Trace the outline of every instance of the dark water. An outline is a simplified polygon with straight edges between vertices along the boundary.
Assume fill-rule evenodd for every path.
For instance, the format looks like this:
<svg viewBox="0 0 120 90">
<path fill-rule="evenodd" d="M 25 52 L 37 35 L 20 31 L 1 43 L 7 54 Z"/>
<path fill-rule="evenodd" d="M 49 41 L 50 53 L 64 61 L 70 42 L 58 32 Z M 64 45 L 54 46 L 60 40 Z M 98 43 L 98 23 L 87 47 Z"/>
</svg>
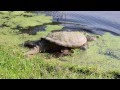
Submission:
<svg viewBox="0 0 120 90">
<path fill-rule="evenodd" d="M 44 14 L 53 16 L 53 22 L 57 22 L 64 26 L 64 28 L 70 29 L 73 30 L 81 30 L 81 29 L 86 31 L 89 32 L 96 34 L 100 34 L 101 35 L 105 33 L 105 32 L 109 32 L 115 35 L 120 35 L 120 11 L 37 11 L 35 12 L 39 14 L 44 13 L 46 13 Z"/>
</svg>

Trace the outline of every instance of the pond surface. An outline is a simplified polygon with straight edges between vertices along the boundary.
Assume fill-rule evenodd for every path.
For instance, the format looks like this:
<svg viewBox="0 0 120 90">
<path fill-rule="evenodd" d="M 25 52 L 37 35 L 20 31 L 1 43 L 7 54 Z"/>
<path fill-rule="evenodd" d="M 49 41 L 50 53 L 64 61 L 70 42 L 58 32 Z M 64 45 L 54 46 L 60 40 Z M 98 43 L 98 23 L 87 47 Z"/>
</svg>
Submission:
<svg viewBox="0 0 120 90">
<path fill-rule="evenodd" d="M 53 16 L 53 22 L 56 22 L 64 26 L 65 30 L 67 27 L 67 29 L 76 30 L 82 30 L 95 34 L 99 34 L 101 35 L 105 33 L 105 32 L 109 32 L 115 35 L 120 35 L 120 11 L 35 11 L 35 13 L 42 14 L 40 13 L 45 13 L 47 15 Z"/>
</svg>

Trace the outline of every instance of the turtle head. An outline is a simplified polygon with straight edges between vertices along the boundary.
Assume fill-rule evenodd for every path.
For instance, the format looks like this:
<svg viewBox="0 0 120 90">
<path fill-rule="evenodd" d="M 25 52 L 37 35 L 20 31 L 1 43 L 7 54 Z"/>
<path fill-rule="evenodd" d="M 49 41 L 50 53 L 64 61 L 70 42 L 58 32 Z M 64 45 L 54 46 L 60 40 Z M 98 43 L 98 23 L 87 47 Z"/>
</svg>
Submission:
<svg viewBox="0 0 120 90">
<path fill-rule="evenodd" d="M 35 42 L 36 41 L 32 41 L 28 40 L 29 41 L 25 41 L 24 46 L 24 47 L 33 48 L 37 46 Z"/>
<path fill-rule="evenodd" d="M 40 46 L 42 41 L 42 40 L 31 41 L 29 40 L 24 42 L 24 47 L 33 48 L 37 46 Z"/>
<path fill-rule="evenodd" d="M 45 48 L 44 45 L 45 42 L 44 39 L 41 38 L 40 40 L 32 41 L 29 40 L 24 43 L 24 47 L 26 47 L 32 49 L 36 48 L 37 47 L 38 48 L 39 46 L 39 52 L 44 52 L 45 51 L 44 48 Z"/>
<path fill-rule="evenodd" d="M 30 51 L 29 51 L 23 54 L 26 56 L 29 56 L 34 55 L 40 52 L 41 48 L 40 50 L 39 43 L 39 41 L 31 41 L 29 40 L 24 43 L 24 47 L 30 48 Z"/>
</svg>

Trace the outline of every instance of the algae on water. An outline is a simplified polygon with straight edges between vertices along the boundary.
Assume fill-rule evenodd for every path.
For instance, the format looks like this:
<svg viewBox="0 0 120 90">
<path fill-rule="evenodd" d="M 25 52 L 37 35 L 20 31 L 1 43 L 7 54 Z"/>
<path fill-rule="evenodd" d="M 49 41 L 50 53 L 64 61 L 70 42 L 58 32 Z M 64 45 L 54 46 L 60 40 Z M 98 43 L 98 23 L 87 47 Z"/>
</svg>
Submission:
<svg viewBox="0 0 120 90">
<path fill-rule="evenodd" d="M 43 14 L 44 15 L 38 15 L 34 13 L 28 13 L 24 11 L 8 11 L 10 12 L 6 11 L 2 11 L 1 13 L 0 11 L 0 23 L 1 25 L 0 26 L 4 26 L 12 28 L 21 29 L 27 29 L 31 27 L 33 27 L 47 23 L 53 22 L 52 21 L 52 17 L 48 16 L 47 17 Z"/>
</svg>

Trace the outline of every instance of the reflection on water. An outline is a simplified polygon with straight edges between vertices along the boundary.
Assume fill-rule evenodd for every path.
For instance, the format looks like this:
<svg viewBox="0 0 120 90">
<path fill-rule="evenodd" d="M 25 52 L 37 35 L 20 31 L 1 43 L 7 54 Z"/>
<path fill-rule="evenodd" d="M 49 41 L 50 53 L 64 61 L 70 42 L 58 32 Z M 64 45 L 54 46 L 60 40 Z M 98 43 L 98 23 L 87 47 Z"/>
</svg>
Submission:
<svg viewBox="0 0 120 90">
<path fill-rule="evenodd" d="M 104 34 L 105 32 L 109 32 L 115 35 L 120 35 L 120 11 L 37 11 L 35 12 L 39 14 L 41 13 L 45 13 L 45 14 L 53 16 L 53 22 L 61 22 L 61 26 L 62 25 L 66 26 L 63 28 L 66 28 L 74 30 L 79 30 L 84 29 L 86 31 L 96 34 Z"/>
</svg>

